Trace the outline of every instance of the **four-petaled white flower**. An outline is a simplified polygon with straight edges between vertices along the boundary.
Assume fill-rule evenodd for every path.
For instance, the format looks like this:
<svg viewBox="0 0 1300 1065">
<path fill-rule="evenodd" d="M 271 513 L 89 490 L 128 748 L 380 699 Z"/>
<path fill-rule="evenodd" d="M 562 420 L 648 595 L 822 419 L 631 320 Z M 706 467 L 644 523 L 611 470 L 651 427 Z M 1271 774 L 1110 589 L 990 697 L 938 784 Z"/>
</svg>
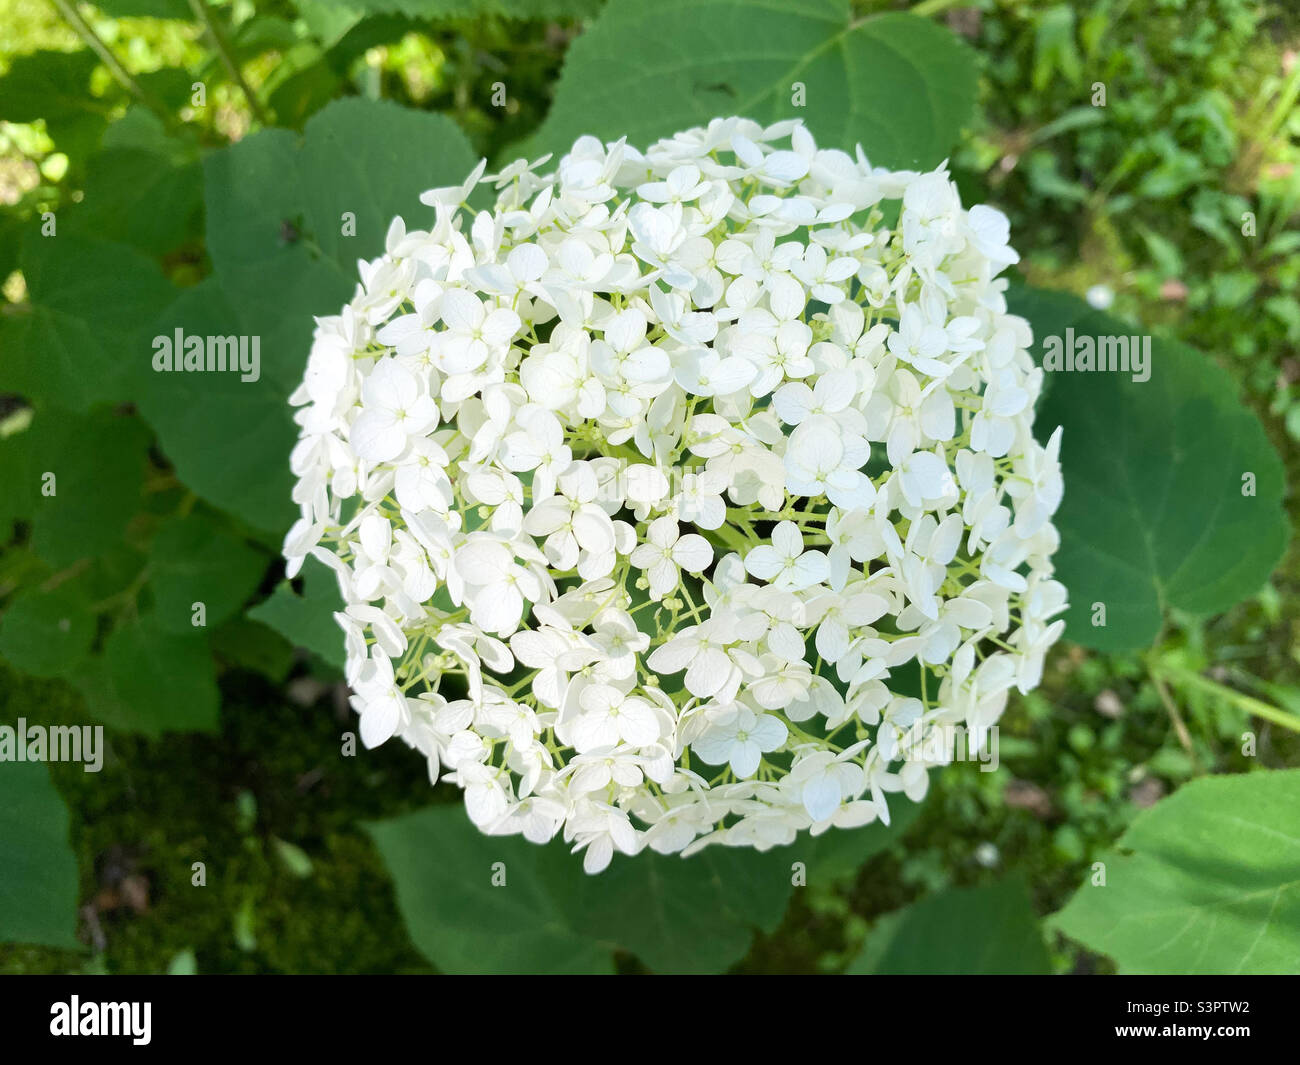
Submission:
<svg viewBox="0 0 1300 1065">
<path fill-rule="evenodd" d="M 804 551 L 802 535 L 794 522 L 785 520 L 778 523 L 772 531 L 772 544 L 753 548 L 745 557 L 745 568 L 752 575 L 779 587 L 799 591 L 813 587 L 826 579 L 829 574 L 829 563 L 825 554 L 816 550 Z"/>
<path fill-rule="evenodd" d="M 362 384 L 362 411 L 352 426 L 350 440 L 359 457 L 369 462 L 386 462 L 400 455 L 410 437 L 419 437 L 438 421 L 437 405 L 413 374 L 393 360 L 382 360 Z"/>
<path fill-rule="evenodd" d="M 584 688 L 579 698 L 581 713 L 573 727 L 575 750 L 584 754 L 599 748 L 613 747 L 620 743 L 627 743 L 636 747 L 648 746 L 659 738 L 660 731 L 658 718 L 650 703 L 634 696 L 628 696 L 615 687 L 603 684 L 595 684 Z"/>
<path fill-rule="evenodd" d="M 788 739 L 788 728 L 780 719 L 771 714 L 756 712 L 746 706 L 738 706 L 718 716 L 692 745 L 692 749 L 705 761 L 714 765 L 728 764 L 738 778 L 748 778 L 757 771 L 763 755 L 779 749 Z"/>
<path fill-rule="evenodd" d="M 465 374 L 480 369 L 494 353 L 500 354 L 519 329 L 521 323 L 517 313 L 507 308 L 491 308 L 475 295 L 462 289 L 447 289 L 441 297 L 441 316 L 446 329 L 438 335 L 436 361 L 439 368 L 449 374 Z"/>
<path fill-rule="evenodd" d="M 513 551 L 502 541 L 486 538 L 471 541 L 457 551 L 454 563 L 460 577 L 466 585 L 476 588 L 470 620 L 485 631 L 508 635 L 517 629 L 526 602 L 534 602 L 541 597 L 541 583 L 536 576 L 516 561 Z"/>
<path fill-rule="evenodd" d="M 701 536 L 693 533 L 682 535 L 677 521 L 670 517 L 661 517 L 651 523 L 647 532 L 647 541 L 633 551 L 630 558 L 631 564 L 647 572 L 651 597 L 656 600 L 661 599 L 679 585 L 679 567 L 693 574 L 701 573 L 713 562 L 713 547 Z"/>
</svg>

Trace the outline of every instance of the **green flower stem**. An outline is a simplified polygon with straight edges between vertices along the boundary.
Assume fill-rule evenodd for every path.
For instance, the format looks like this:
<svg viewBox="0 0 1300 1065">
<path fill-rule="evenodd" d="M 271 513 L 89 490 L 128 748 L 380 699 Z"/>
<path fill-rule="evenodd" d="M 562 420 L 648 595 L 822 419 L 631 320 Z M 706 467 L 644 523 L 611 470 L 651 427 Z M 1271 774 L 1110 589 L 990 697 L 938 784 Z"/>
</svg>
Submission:
<svg viewBox="0 0 1300 1065">
<path fill-rule="evenodd" d="M 752 547 L 756 545 L 757 541 L 747 538 L 740 530 L 729 524 L 725 523 L 717 529 L 709 530 L 709 534 L 721 541 L 723 546 L 740 553 L 742 557 L 746 555 Z"/>
<path fill-rule="evenodd" d="M 1185 685 L 1226 701 L 1254 716 L 1267 720 L 1300 734 L 1300 717 L 1273 705 L 1245 694 L 1190 670 L 1165 667 L 1159 667 L 1153 671 L 1155 676 L 1164 678 L 1176 686 Z"/>
<path fill-rule="evenodd" d="M 690 616 L 693 618 L 696 624 L 702 624 L 702 619 L 699 612 L 702 606 L 696 604 L 691 596 L 685 582 L 679 587 L 679 592 L 686 602 Z"/>
</svg>

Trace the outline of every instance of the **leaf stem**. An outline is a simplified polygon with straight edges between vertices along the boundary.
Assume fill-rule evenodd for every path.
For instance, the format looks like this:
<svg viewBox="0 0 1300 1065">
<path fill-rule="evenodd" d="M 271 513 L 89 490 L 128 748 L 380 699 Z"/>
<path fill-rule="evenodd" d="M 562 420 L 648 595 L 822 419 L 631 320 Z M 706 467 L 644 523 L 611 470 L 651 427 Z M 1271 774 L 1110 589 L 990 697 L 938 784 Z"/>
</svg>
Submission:
<svg viewBox="0 0 1300 1065">
<path fill-rule="evenodd" d="M 126 69 L 107 45 L 68 0 L 53 0 L 54 5 L 61 16 L 81 39 L 102 61 L 119 84 L 142 104 L 161 119 L 166 127 L 174 130 L 179 124 L 176 118 L 158 98 L 147 92 Z"/>
<path fill-rule="evenodd" d="M 1245 694 L 1190 670 L 1166 669 L 1165 674 L 1171 681 L 1187 685 L 1229 702 L 1252 715 L 1269 721 L 1300 734 L 1300 717 L 1273 705 Z"/>
<path fill-rule="evenodd" d="M 187 0 L 196 17 L 206 28 L 216 50 L 233 81 L 237 84 L 245 97 L 255 119 L 263 126 L 270 126 L 272 122 L 262 103 L 245 78 L 236 60 L 228 37 L 218 21 L 213 15 L 206 0 Z"/>
<path fill-rule="evenodd" d="M 1170 718 L 1181 745 L 1188 755 L 1199 773 L 1200 765 L 1186 725 L 1176 703 L 1173 699 L 1160 673 L 1152 668 L 1150 675 L 1159 696 Z"/>
</svg>

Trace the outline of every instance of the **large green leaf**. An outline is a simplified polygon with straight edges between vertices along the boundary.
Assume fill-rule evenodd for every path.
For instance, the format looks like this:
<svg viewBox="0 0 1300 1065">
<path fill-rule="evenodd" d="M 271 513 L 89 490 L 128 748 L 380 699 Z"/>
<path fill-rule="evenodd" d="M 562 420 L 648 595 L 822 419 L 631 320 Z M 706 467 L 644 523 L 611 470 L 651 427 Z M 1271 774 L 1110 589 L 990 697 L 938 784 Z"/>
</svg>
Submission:
<svg viewBox="0 0 1300 1065">
<path fill-rule="evenodd" d="M 322 220 L 307 221 L 305 196 L 297 168 L 297 135 L 279 129 L 262 131 L 204 160 L 208 251 L 216 271 L 215 278 L 246 334 L 259 336 L 263 359 L 263 376 L 287 394 L 302 376 L 311 342 L 314 315 L 336 314 L 355 288 L 355 268 L 350 275 L 341 263 L 315 256 L 303 242 L 313 240 L 311 228 Z M 329 181 L 329 174 L 317 174 L 315 180 Z"/>
<path fill-rule="evenodd" d="M 232 667 L 260 673 L 276 684 L 284 682 L 294 663 L 294 650 L 291 644 L 269 627 L 242 615 L 236 615 L 212 632 L 210 638 L 213 651 L 220 661 Z"/>
<path fill-rule="evenodd" d="M 257 588 L 268 562 L 266 555 L 226 529 L 208 513 L 197 511 L 183 518 L 169 519 L 160 526 L 152 543 L 149 585 L 155 597 L 155 610 L 160 627 L 173 631 L 192 632 L 194 603 L 203 602 L 206 626 L 212 627 L 231 616 Z"/>
<path fill-rule="evenodd" d="M 134 151 L 159 156 L 169 164 L 177 167 L 196 162 L 200 156 L 198 132 L 188 126 L 176 131 L 169 130 L 155 113 L 142 105 L 137 104 L 128 107 L 124 114 L 112 124 L 104 134 L 102 145 L 104 151 Z"/>
<path fill-rule="evenodd" d="M 0 99 L 5 121 L 17 123 L 42 122 L 59 151 L 68 156 L 72 172 L 77 173 L 84 159 L 100 142 L 106 131 L 113 104 L 91 93 L 91 77 L 98 65 L 97 57 L 87 49 L 72 52 L 40 51 L 14 56 L 5 74 L 0 77 Z M 14 49 L 6 47 L 11 56 Z"/>
<path fill-rule="evenodd" d="M 1223 611 L 1260 589 L 1283 553 L 1290 531 L 1282 506 L 1285 489 L 1283 467 L 1256 417 L 1242 403 L 1232 378 L 1205 355 L 1175 340 L 1152 338 L 1148 381 L 1134 381 L 1132 372 L 1047 372 L 1047 391 L 1036 418 L 1036 431 L 1044 438 L 1058 425 L 1064 426 L 1061 456 L 1065 495 L 1056 519 L 1062 545 L 1055 559 L 1058 577 L 1070 591 L 1067 637 L 1102 650 L 1140 648 L 1151 644 L 1169 607 L 1204 615 Z M 1031 320 L 1040 352 L 1047 337 L 1065 338 L 1072 327 L 1075 337 L 1126 337 L 1143 332 L 1063 294 L 1021 289 L 1014 293 L 1010 308 Z M 1093 624 L 1097 603 L 1105 606 L 1105 626 Z"/>
<path fill-rule="evenodd" d="M 257 381 L 242 381 L 240 373 L 224 372 L 203 373 L 142 371 L 133 387 L 141 410 L 159 436 L 163 450 L 186 485 L 214 506 L 239 516 L 253 528 L 282 535 L 295 518 L 288 456 L 297 435 L 287 401 L 288 390 L 274 378 L 294 372 L 289 365 L 275 366 L 277 359 L 284 361 L 286 353 L 261 346 L 262 373 Z M 248 335 L 250 331 L 214 277 L 184 292 L 156 321 L 155 334 L 172 337 L 178 328 L 186 336 Z"/>
<path fill-rule="evenodd" d="M 580 860 L 558 845 L 545 848 L 545 863 L 554 897 L 577 929 L 594 940 L 615 943 L 656 971 L 672 973 L 708 973 L 721 971 L 747 954 L 756 928 L 771 934 L 781 922 L 792 887 L 791 867 L 774 856 L 747 849 L 712 847 L 688 859 L 649 852 L 613 863 L 601 876 L 589 876 L 582 870 Z"/>
<path fill-rule="evenodd" d="M 265 130 L 205 159 L 208 250 L 221 285 L 248 333 L 259 335 L 268 374 L 288 393 L 301 379 L 312 337 L 312 315 L 337 314 L 358 283 L 356 261 L 382 254 L 389 223 L 399 213 L 413 229 L 431 215 L 418 196 L 427 188 L 459 182 L 473 169 L 475 158 L 463 135 L 448 118 L 383 102 L 351 98 L 332 103 L 309 120 L 301 139 L 287 130 Z"/>
<path fill-rule="evenodd" d="M 2 514 L 31 520 L 33 551 L 54 568 L 65 567 L 85 557 L 94 556 L 118 543 L 140 504 L 141 485 L 147 461 L 148 431 L 139 419 L 101 408 L 80 417 L 58 409 L 38 410 L 29 428 L 0 442 L 0 496 L 4 497 Z"/>
<path fill-rule="evenodd" d="M 141 486 L 147 461 L 148 431 L 138 418 L 120 416 L 102 408 L 83 419 L 58 423 L 58 447 L 48 456 L 51 472 L 57 473 L 57 495 L 39 500 L 31 541 L 35 551 L 54 567 L 67 566 L 80 559 L 97 554 L 116 545 L 139 506 Z"/>
<path fill-rule="evenodd" d="M 1025 884 L 1017 878 L 992 885 L 948 890 L 927 897 L 909 907 L 879 919 L 862 950 L 846 972 L 852 974 L 929 975 L 972 975 L 1041 974 L 1050 972 L 1050 962 Z"/>
<path fill-rule="evenodd" d="M 1052 922 L 1067 935 L 1115 960 L 1123 973 L 1182 974 L 1222 973 L 1293 974 L 1300 972 L 1300 769 L 1203 778 L 1193 781 L 1136 818 L 1113 852 L 1104 857 L 1104 886 L 1091 877 Z"/>
<path fill-rule="evenodd" d="M 69 843 L 69 819 L 67 809 L 51 781 L 48 767 L 40 763 L 0 761 L 0 941 L 72 948 L 79 946 L 76 937 L 78 885 L 77 862 Z M 0 723 L 14 728 L 14 722 L 5 721 Z"/>
<path fill-rule="evenodd" d="M 91 714 L 113 727 L 154 737 L 169 731 L 211 731 L 217 726 L 219 703 L 214 664 L 208 642 L 203 634 L 178 634 L 163 629 L 152 614 L 117 627 L 107 639 L 103 655 L 92 659 L 78 681 Z"/>
<path fill-rule="evenodd" d="M 41 588 L 27 589 L 16 596 L 0 617 L 0 654 L 22 672 L 41 677 L 67 676 L 77 670 L 88 654 L 96 633 L 96 619 L 77 582 L 68 582 L 47 591 Z"/>
<path fill-rule="evenodd" d="M 82 200 L 67 212 L 66 231 L 128 244 L 150 255 L 164 256 L 201 235 L 202 199 L 202 173 L 197 158 L 175 163 L 167 154 L 135 148 L 106 148 L 89 159 Z"/>
<path fill-rule="evenodd" d="M 554 895 L 544 868 L 548 861 L 545 850 L 515 838 L 485 836 L 469 823 L 461 805 L 436 806 L 391 820 L 367 825 L 393 878 L 400 910 L 413 944 L 443 971 L 458 973 L 609 973 L 612 969 L 611 944 L 594 941 L 576 929 Z M 506 886 L 493 887 L 494 864 L 505 862 Z"/>
<path fill-rule="evenodd" d="M 89 93 L 89 81 L 98 61 L 90 51 L 84 50 L 70 52 L 40 51 L 14 56 L 8 70 L 0 79 L 0 96 L 4 101 L 5 120 L 16 123 L 28 123 L 40 120 L 55 121 L 73 118 L 83 113 L 93 101 Z"/>
<path fill-rule="evenodd" d="M 132 247 L 68 233 L 45 237 L 34 231 L 40 220 L 29 223 L 21 260 L 30 302 L 20 313 L 0 320 L 0 345 L 6 356 L 0 363 L 0 389 L 17 392 L 37 404 L 82 411 L 96 402 L 129 399 L 127 383 L 132 374 L 149 365 L 152 354 L 145 328 L 174 297 L 174 290 L 154 261 Z"/>
<path fill-rule="evenodd" d="M 591 877 L 560 842 L 538 847 L 518 837 L 487 837 L 469 821 L 461 805 L 454 802 L 369 826 L 395 882 L 399 905 L 414 943 L 436 966 L 454 972 L 538 972 L 607 971 L 612 949 L 627 951 L 658 972 L 721 972 L 747 954 L 756 928 L 770 934 L 779 925 L 796 879 L 795 862 L 803 862 L 808 883 L 843 873 L 846 853 L 853 853 L 853 867 L 897 837 L 874 826 L 844 833 L 846 849 L 833 854 L 806 836 L 794 844 L 760 854 L 754 850 L 713 847 L 686 859 L 646 851 L 633 858 L 618 856 L 604 873 Z M 505 862 L 506 886 L 492 886 L 493 864 Z"/>
<path fill-rule="evenodd" d="M 816 837 L 802 836 L 794 843 L 775 852 L 789 857 L 789 862 L 803 861 L 809 886 L 824 886 L 827 881 L 842 881 L 854 875 L 867 860 L 896 842 L 919 816 L 922 806 L 897 796 L 890 804 L 891 820 L 889 826 L 878 821 L 864 827 L 846 830 L 832 829 Z"/>
<path fill-rule="evenodd" d="M 341 7 L 351 11 L 370 13 L 389 13 L 402 14 L 417 19 L 473 18 L 488 16 L 496 16 L 515 19 L 555 19 L 588 17 L 598 10 L 604 0 L 296 0 L 306 10 L 309 6 L 323 8 Z"/>
<path fill-rule="evenodd" d="M 305 224 L 320 251 L 352 280 L 356 277 L 356 260 L 381 254 L 392 217 L 400 213 L 411 227 L 432 221 L 431 209 L 420 204 L 419 195 L 429 187 L 463 182 L 478 160 L 459 128 L 446 116 L 405 109 L 390 103 L 355 99 L 338 100 L 308 121 L 297 159 Z M 343 212 L 355 214 L 355 236 L 343 236 Z"/>
<path fill-rule="evenodd" d="M 301 138 L 286 130 L 264 130 L 208 157 L 204 162 L 207 244 L 216 274 L 185 293 L 152 322 L 155 336 L 241 336 L 256 339 L 261 361 L 259 379 L 247 382 L 235 373 L 143 372 L 134 384 L 141 406 L 183 481 L 211 503 L 238 516 L 256 529 L 281 536 L 294 519 L 288 457 L 297 434 L 286 398 L 304 375 L 316 315 L 337 314 L 356 288 L 356 260 L 381 254 L 390 219 L 401 213 L 416 226 L 428 213 L 417 197 L 425 188 L 462 181 L 475 164 L 466 140 L 447 118 L 376 101 L 348 99 L 335 102 L 313 117 Z M 344 211 L 355 216 L 355 236 L 344 236 Z"/>
<path fill-rule="evenodd" d="M 855 20 L 849 0 L 659 0 L 612 0 L 586 32 L 571 45 L 550 114 L 537 135 L 523 145 L 519 154 L 565 151 L 579 135 L 594 134 L 608 141 L 624 136 L 637 147 L 723 115 L 739 115 L 767 122 L 802 117 L 822 145 L 850 150 L 861 143 L 872 163 L 897 167 L 932 167 L 945 158 L 977 100 L 974 54 L 945 28 L 928 19 L 896 12 Z M 797 106 L 795 83 L 803 85 L 803 106 Z"/>
<path fill-rule="evenodd" d="M 49 575 L 39 565 L 29 568 L 19 579 L 20 586 L 0 616 L 0 654 L 21 672 L 38 677 L 61 677 L 83 686 L 87 672 L 98 674 L 103 668 L 103 659 L 89 655 L 99 632 L 100 620 L 134 607 L 146 559 L 140 551 L 126 544 L 118 544 L 98 553 L 95 558 Z M 11 563 L 23 557 L 21 552 L 4 553 L 3 560 Z M 0 469 L 4 460 L 0 450 Z"/>
<path fill-rule="evenodd" d="M 343 669 L 345 662 L 343 633 L 332 615 L 344 606 L 335 577 L 324 565 L 310 557 L 305 563 L 301 575 L 303 593 L 299 596 L 288 583 L 281 586 L 264 602 L 248 610 L 248 616 L 272 628 L 295 645 L 312 651 L 327 663 Z"/>
</svg>

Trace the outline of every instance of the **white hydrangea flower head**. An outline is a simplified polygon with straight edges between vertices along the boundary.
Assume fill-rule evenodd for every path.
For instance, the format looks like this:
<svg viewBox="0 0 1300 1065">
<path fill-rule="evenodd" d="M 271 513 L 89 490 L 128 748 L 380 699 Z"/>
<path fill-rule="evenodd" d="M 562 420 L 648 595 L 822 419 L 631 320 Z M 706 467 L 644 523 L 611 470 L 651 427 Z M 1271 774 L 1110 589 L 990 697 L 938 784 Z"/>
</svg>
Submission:
<svg viewBox="0 0 1300 1065">
<path fill-rule="evenodd" d="M 461 786 L 469 816 L 484 832 L 569 842 L 594 874 L 618 852 L 691 853 L 711 843 L 771 848 L 812 832 L 889 820 L 890 793 L 920 801 L 931 769 L 951 756 L 919 740 L 945 726 L 965 728 L 977 746 L 1002 714 L 1012 687 L 1024 693 L 1039 683 L 1045 653 L 1062 632 L 1066 590 L 1051 577 L 1060 497 L 1059 428 L 1044 447 L 1031 430 L 1043 374 L 1030 357 L 1028 323 L 1008 313 L 1000 271 L 1016 261 L 1005 216 L 986 205 L 965 209 L 944 166 L 925 174 L 872 167 L 864 155 L 818 148 L 804 125 L 723 118 L 640 150 L 584 136 L 549 174 L 523 162 L 422 196 L 435 215 L 427 232 L 392 221 L 384 256 L 361 264 L 357 294 L 338 316 L 319 319 L 304 380 L 292 397 L 302 435 L 291 459 L 302 516 L 284 542 L 291 577 L 309 554 L 333 568 L 342 593 L 348 681 L 367 748 L 397 737 L 426 758 L 430 775 Z M 473 214 L 465 201 L 481 181 L 495 185 L 496 209 Z M 919 693 L 902 683 L 921 668 Z"/>
</svg>

